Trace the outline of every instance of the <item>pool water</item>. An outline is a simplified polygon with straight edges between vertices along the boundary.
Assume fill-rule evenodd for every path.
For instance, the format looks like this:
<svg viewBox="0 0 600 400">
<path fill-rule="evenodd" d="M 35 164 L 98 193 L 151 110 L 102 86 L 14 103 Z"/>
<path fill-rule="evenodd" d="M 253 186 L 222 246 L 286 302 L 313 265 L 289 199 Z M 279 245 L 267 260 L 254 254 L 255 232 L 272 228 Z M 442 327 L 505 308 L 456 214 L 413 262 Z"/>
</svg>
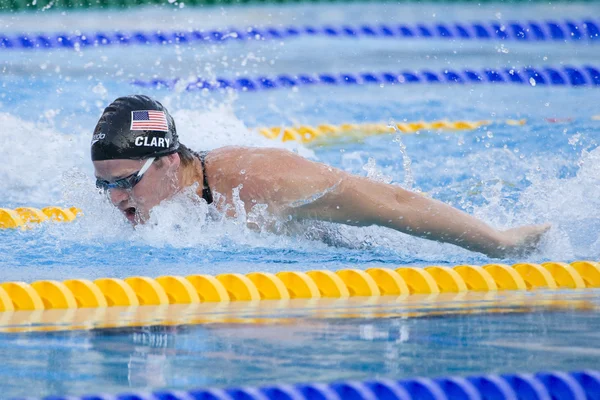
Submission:
<svg viewBox="0 0 600 400">
<path fill-rule="evenodd" d="M 485 296 L 466 298 L 455 294 L 434 300 L 425 298 L 408 301 L 389 298 L 374 302 L 337 299 L 309 305 L 292 303 L 285 306 L 237 307 L 212 313 L 215 323 L 209 323 L 211 311 L 192 313 L 206 323 L 197 325 L 128 327 L 82 331 L 23 333 L 5 333 L 0 336 L 0 352 L 4 361 L 0 369 L 5 397 L 52 394 L 118 393 L 162 389 L 188 389 L 202 387 L 263 386 L 276 383 L 321 382 L 383 378 L 397 379 L 418 376 L 474 375 L 482 372 L 491 373 L 535 372 L 543 370 L 597 369 L 598 350 L 589 344 L 597 341 L 600 325 L 597 310 L 600 303 L 597 291 L 577 294 L 572 292 L 542 292 L 527 296 Z"/>
<path fill-rule="evenodd" d="M 211 149 L 225 145 L 278 146 L 350 172 L 420 191 L 470 213 L 501 229 L 529 223 L 551 222 L 553 226 L 529 261 L 600 259 L 600 166 L 598 100 L 596 88 L 490 85 L 426 85 L 343 87 L 319 86 L 248 93 L 209 93 L 137 88 L 129 83 L 134 79 L 257 76 L 284 73 L 382 71 L 386 70 L 581 65 L 600 65 L 597 42 L 556 43 L 438 40 L 305 38 L 205 45 L 88 48 L 81 50 L 0 50 L 0 207 L 61 205 L 81 207 L 85 214 L 71 224 L 46 223 L 25 231 L 0 230 L 0 267 L 3 281 L 207 273 L 357 268 L 377 266 L 483 264 L 493 261 L 479 254 L 376 227 L 356 228 L 313 222 L 304 227 L 308 234 L 289 237 L 248 230 L 241 219 L 210 221 L 204 208 L 192 208 L 181 197 L 158 207 L 152 217 L 155 224 L 133 230 L 95 189 L 88 148 L 93 128 L 103 108 L 116 97 L 136 92 L 154 96 L 164 103 L 175 117 L 181 141 L 194 149 Z M 232 385 L 321 380 L 519 371 L 597 367 L 592 344 L 600 321 L 596 312 L 546 311 L 530 314 L 459 315 L 443 318 L 314 321 L 300 318 L 291 324 L 181 327 L 57 333 L 4 334 L 0 339 L 6 362 L 0 371 L 3 397 L 169 387 L 188 388 L 200 385 Z M 567 5 L 379 4 L 261 6 L 159 10 L 152 8 L 124 11 L 66 11 L 0 15 L 2 33 L 98 30 L 216 28 L 287 24 L 342 24 L 488 20 L 579 19 L 599 13 L 600 5 L 584 3 Z M 251 129 L 260 126 L 331 123 L 396 122 L 439 119 L 499 121 L 472 131 L 448 132 L 423 131 L 413 135 L 380 135 L 314 146 L 268 140 Z M 501 122 L 507 119 L 527 119 L 525 126 L 511 126 Z M 315 232 L 328 231 L 328 242 L 311 239 Z M 156 344 L 135 342 L 148 334 Z"/>
</svg>

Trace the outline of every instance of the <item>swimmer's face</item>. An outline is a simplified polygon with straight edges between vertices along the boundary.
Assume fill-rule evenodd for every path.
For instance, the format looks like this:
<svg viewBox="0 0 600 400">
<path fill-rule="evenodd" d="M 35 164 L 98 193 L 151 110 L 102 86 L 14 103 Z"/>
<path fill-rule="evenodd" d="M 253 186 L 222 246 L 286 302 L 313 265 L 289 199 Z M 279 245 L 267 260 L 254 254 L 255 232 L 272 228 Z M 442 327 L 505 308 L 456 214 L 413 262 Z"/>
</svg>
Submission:
<svg viewBox="0 0 600 400">
<path fill-rule="evenodd" d="M 169 198 L 178 191 L 177 172 L 180 163 L 179 154 L 173 154 L 156 159 L 143 175 L 141 180 L 131 189 L 110 189 L 106 192 L 114 206 L 118 208 L 129 221 L 134 224 L 143 223 L 149 219 L 150 210 L 164 200 Z M 142 168 L 146 160 L 106 160 L 102 161 L 93 161 L 96 178 L 111 182 L 135 174 Z"/>
</svg>

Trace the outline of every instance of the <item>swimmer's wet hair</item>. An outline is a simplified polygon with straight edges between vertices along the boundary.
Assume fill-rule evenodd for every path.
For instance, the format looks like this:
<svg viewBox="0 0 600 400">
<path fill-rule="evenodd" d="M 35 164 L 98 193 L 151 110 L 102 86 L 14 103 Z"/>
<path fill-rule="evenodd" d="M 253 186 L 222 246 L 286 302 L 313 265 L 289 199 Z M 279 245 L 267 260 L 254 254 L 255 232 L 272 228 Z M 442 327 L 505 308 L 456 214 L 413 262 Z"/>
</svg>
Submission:
<svg viewBox="0 0 600 400">
<path fill-rule="evenodd" d="M 196 152 L 185 145 L 179 142 L 179 147 L 176 153 L 179 154 L 179 158 L 181 161 L 181 166 L 186 167 L 193 164 L 194 158 L 198 158 L 200 156 Z M 158 157 L 154 162 L 158 168 L 162 168 L 163 164 L 162 161 L 162 157 Z"/>
<path fill-rule="evenodd" d="M 179 155 L 181 162 L 181 166 L 186 167 L 193 164 L 194 158 L 199 158 L 199 154 L 189 148 L 183 144 L 179 143 L 179 149 L 175 152 Z M 158 168 L 162 168 L 163 163 L 162 161 L 162 157 L 159 157 L 154 162 Z"/>
<path fill-rule="evenodd" d="M 194 159 L 198 159 L 199 157 L 198 153 L 190 149 L 186 146 L 184 144 L 180 143 L 177 152 L 179 155 L 181 161 L 181 165 L 185 167 L 191 165 L 194 161 Z"/>
</svg>

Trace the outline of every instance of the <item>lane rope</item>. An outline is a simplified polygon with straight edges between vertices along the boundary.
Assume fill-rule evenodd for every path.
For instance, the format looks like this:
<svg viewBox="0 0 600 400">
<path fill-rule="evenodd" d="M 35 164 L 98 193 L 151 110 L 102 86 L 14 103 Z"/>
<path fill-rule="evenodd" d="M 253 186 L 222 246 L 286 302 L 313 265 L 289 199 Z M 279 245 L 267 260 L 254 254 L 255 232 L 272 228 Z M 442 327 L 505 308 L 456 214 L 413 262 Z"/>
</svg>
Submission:
<svg viewBox="0 0 600 400">
<path fill-rule="evenodd" d="M 239 5 L 267 5 L 296 4 L 300 2 L 308 2 L 304 0 L 186 0 L 185 2 L 178 0 L 171 1 L 163 0 L 43 0 L 0 0 L 0 11 L 45 11 L 55 9 L 62 10 L 66 9 L 87 8 L 98 8 L 102 9 L 111 8 L 135 8 L 142 6 L 177 7 L 178 8 L 192 6 L 216 6 Z M 311 0 L 307 3 L 330 3 L 334 2 L 343 4 L 348 3 L 376 2 L 386 3 L 387 0 Z M 497 3 L 499 0 L 444 0 L 440 2 L 449 4 L 456 3 L 462 4 L 469 3 Z M 546 0 L 508 0 L 508 2 L 516 4 L 523 3 L 540 2 Z M 578 0 L 577 3 L 594 3 L 598 0 Z M 573 0 L 555 0 L 556 3 L 573 3 Z M 402 3 L 416 3 L 421 1 L 415 0 L 401 0 Z"/>
<path fill-rule="evenodd" d="M 49 400 L 104 399 L 162 399 L 179 400 L 202 399 L 257 400 L 287 400 L 344 399 L 367 400 L 379 399 L 383 400 L 428 399 L 571 399 L 575 400 L 596 399 L 600 390 L 600 371 L 590 370 L 571 372 L 543 372 L 532 374 L 512 374 L 496 375 L 486 374 L 466 377 L 414 378 L 406 378 L 398 380 L 375 378 L 364 381 L 342 381 L 327 383 L 273 384 L 263 387 L 200 388 L 187 391 L 173 390 L 158 390 L 152 393 L 133 392 L 110 395 L 104 394 L 79 396 L 51 396 L 44 398 Z"/>
<path fill-rule="evenodd" d="M 532 87 L 563 86 L 579 87 L 583 86 L 600 87 L 600 68 L 586 65 L 578 67 L 569 66 L 549 67 L 504 68 L 500 69 L 487 68 L 478 70 L 465 68 L 460 70 L 448 69 L 438 72 L 428 70 L 396 72 L 332 73 L 290 75 L 283 74 L 272 77 L 261 76 L 256 78 L 242 77 L 234 79 L 218 78 L 212 81 L 200 77 L 196 80 L 191 82 L 178 79 L 168 79 L 156 78 L 148 81 L 142 80 L 132 80 L 133 85 L 146 88 L 166 89 L 173 89 L 177 86 L 189 91 L 204 90 L 212 91 L 231 90 L 247 92 L 287 88 L 315 86 L 341 86 L 384 85 L 441 84 L 459 85 L 470 84 L 512 84 Z"/>
<path fill-rule="evenodd" d="M 33 224 L 37 224 L 49 221 L 62 222 L 70 222 L 76 219 L 77 216 L 82 214 L 81 210 L 76 207 L 64 208 L 54 206 L 51 206 L 40 209 L 31 207 L 21 207 L 14 209 L 0 208 L 0 229 L 19 228 L 25 229 Z"/>
<path fill-rule="evenodd" d="M 440 316 L 504 313 L 525 313 L 562 310 L 594 312 L 598 311 L 598 290 L 572 291 L 568 294 L 563 291 L 548 290 L 524 291 L 484 291 L 440 292 L 439 288 L 429 293 L 376 296 L 360 296 L 364 286 L 357 285 L 349 286 L 344 298 L 314 297 L 306 294 L 314 290 L 319 295 L 319 289 L 315 284 L 313 289 L 308 285 L 295 285 L 293 289 L 306 295 L 301 297 L 285 298 L 266 297 L 265 300 L 207 302 L 176 302 L 167 304 L 147 305 L 150 297 L 161 298 L 153 292 L 146 293 L 146 302 L 141 301 L 133 290 L 130 285 L 155 286 L 145 278 L 136 276 L 128 287 L 117 285 L 113 279 L 97 280 L 93 282 L 100 290 L 109 290 L 106 296 L 89 290 L 72 297 L 67 295 L 35 300 L 27 296 L 27 288 L 14 282 L 10 290 L 21 295 L 18 299 L 20 306 L 33 308 L 0 312 L 0 332 L 7 333 L 81 330 L 151 326 L 165 326 L 211 324 L 264 324 L 289 323 L 290 319 L 321 318 L 331 319 L 360 318 L 416 318 Z M 414 278 L 409 284 L 393 279 L 385 281 L 391 287 L 405 285 L 407 294 L 414 288 L 424 289 L 438 284 L 421 273 L 404 274 Z M 69 280 L 62 283 L 73 292 L 81 291 L 87 280 Z M 193 298 L 193 289 L 167 293 L 167 297 Z M 45 281 L 30 285 L 40 290 L 50 290 L 59 286 Z M 62 308 L 83 300 L 97 306 Z M 282 292 L 272 285 L 261 292 L 265 295 Z M 429 267 L 430 274 L 446 274 L 442 267 Z M 155 282 L 166 281 L 176 282 L 173 276 L 156 278 Z M 481 279 L 479 283 L 487 287 L 494 284 L 492 280 Z M 175 283 L 183 287 L 188 286 L 189 277 Z M 329 286 L 326 290 L 334 292 L 337 287 Z M 345 275 L 353 275 L 355 271 L 346 271 Z M 379 271 L 385 276 L 390 276 L 386 271 Z M 321 277 L 332 274 L 320 272 Z M 45 308 L 50 304 L 56 308 Z M 128 305 L 118 305 L 121 301 Z"/>
<path fill-rule="evenodd" d="M 473 265 L 459 265 L 451 268 L 442 266 L 386 268 L 328 270 L 298 271 L 283 271 L 278 273 L 254 272 L 249 274 L 225 273 L 214 276 L 203 274 L 196 274 L 185 277 L 172 275 L 154 278 L 138 276 L 123 279 L 113 278 L 102 278 L 92 281 L 85 279 L 70 279 L 63 282 L 55 280 L 39 280 L 30 284 L 18 281 L 0 283 L 0 312 L 9 311 L 62 309 L 181 304 L 218 303 L 245 301 L 364 297 L 397 296 L 425 294 L 512 291 L 558 289 L 573 289 L 600 288 L 600 263 L 592 261 L 576 261 L 569 264 L 561 262 L 503 264 Z"/>
<path fill-rule="evenodd" d="M 307 144 L 315 142 L 321 143 L 331 140 L 353 138 L 385 134 L 401 133 L 406 134 L 413 134 L 421 131 L 432 130 L 455 131 L 473 130 L 483 126 L 495 124 L 502 124 L 514 126 L 521 126 L 527 124 L 525 119 L 509 120 L 498 121 L 482 120 L 470 121 L 466 120 L 450 121 L 446 120 L 402 122 L 392 125 L 384 123 L 366 123 L 362 124 L 348 123 L 336 125 L 331 124 L 309 125 L 301 125 L 289 127 L 281 126 L 263 127 L 253 129 L 266 138 L 284 142 L 295 141 Z"/>
<path fill-rule="evenodd" d="M 290 39 L 302 37 L 355 38 L 428 39 L 502 41 L 537 42 L 543 41 L 562 42 L 600 41 L 600 23 L 590 19 L 578 21 L 505 21 L 461 23 L 446 23 L 381 24 L 302 26 L 232 28 L 228 29 L 175 31 L 154 30 L 77 32 L 0 34 L 0 49 L 55 49 L 60 48 L 82 50 L 86 48 L 105 47 L 110 46 L 212 44 L 216 43 Z"/>
<path fill-rule="evenodd" d="M 308 125 L 259 127 L 253 129 L 265 138 L 285 142 L 292 141 L 301 142 L 305 144 L 328 144 L 343 140 L 362 139 L 369 136 L 388 134 L 413 134 L 425 131 L 466 131 L 475 130 L 483 126 L 523 126 L 527 124 L 527 119 L 508 119 L 504 120 L 457 120 L 411 121 L 388 123 L 353 123 Z M 553 124 L 566 124 L 575 122 L 576 118 L 544 118 L 545 122 Z M 592 116 L 589 120 L 600 121 L 600 116 Z"/>
</svg>

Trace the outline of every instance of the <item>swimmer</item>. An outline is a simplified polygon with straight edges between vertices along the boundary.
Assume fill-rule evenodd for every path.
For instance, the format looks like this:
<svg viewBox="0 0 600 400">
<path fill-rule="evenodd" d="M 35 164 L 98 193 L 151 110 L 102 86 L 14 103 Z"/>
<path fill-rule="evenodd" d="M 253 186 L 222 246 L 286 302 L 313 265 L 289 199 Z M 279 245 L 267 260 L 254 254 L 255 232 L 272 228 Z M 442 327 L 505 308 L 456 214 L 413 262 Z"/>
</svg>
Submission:
<svg viewBox="0 0 600 400">
<path fill-rule="evenodd" d="M 112 202 L 133 225 L 147 222 L 151 209 L 186 188 L 197 185 L 197 195 L 227 215 L 234 216 L 234 189 L 239 188 L 239 196 L 248 214 L 256 204 L 266 205 L 269 212 L 282 220 L 321 220 L 355 226 L 382 226 L 419 237 L 453 244 L 493 257 L 500 258 L 525 255 L 535 250 L 543 234 L 550 228 L 549 224 L 526 226 L 500 231 L 469 215 L 441 202 L 396 186 L 353 175 L 321 163 L 310 161 L 290 151 L 268 148 L 224 147 L 209 151 L 194 152 L 179 141 L 174 120 L 162 104 L 146 96 L 132 95 L 117 99 L 105 109 L 95 128 L 91 144 L 91 155 L 97 180 L 96 185 L 107 193 Z"/>
</svg>

